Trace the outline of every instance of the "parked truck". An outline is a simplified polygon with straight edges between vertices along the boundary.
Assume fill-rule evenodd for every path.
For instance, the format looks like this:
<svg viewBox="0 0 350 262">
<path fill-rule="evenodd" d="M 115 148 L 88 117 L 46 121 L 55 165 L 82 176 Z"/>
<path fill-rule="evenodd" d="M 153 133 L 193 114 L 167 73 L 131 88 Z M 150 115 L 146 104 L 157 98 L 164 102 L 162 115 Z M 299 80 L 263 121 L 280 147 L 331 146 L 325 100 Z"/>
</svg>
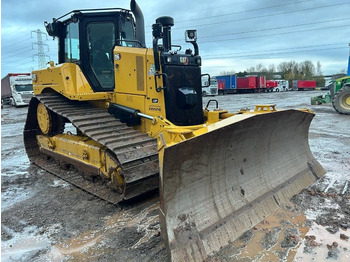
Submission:
<svg viewBox="0 0 350 262">
<path fill-rule="evenodd" d="M 312 80 L 293 80 L 292 83 L 292 90 L 304 91 L 309 90 L 315 90 L 316 86 L 316 81 Z"/>
<path fill-rule="evenodd" d="M 33 91 L 32 78 L 30 73 L 8 73 L 1 81 L 1 104 L 10 104 L 17 107 L 20 106 L 28 105 L 30 100 L 33 95 Z"/>
<path fill-rule="evenodd" d="M 273 90 L 277 92 L 281 92 L 288 91 L 289 89 L 289 82 L 287 80 L 283 80 L 282 79 L 278 80 L 271 80 L 274 81 L 277 83 L 277 87 L 276 85 Z"/>
<path fill-rule="evenodd" d="M 215 77 L 211 77 L 210 79 L 210 83 L 209 87 L 207 84 L 209 83 L 204 83 L 203 87 L 202 88 L 202 95 L 205 96 L 213 96 L 218 95 L 218 83 L 216 78 Z"/>
</svg>

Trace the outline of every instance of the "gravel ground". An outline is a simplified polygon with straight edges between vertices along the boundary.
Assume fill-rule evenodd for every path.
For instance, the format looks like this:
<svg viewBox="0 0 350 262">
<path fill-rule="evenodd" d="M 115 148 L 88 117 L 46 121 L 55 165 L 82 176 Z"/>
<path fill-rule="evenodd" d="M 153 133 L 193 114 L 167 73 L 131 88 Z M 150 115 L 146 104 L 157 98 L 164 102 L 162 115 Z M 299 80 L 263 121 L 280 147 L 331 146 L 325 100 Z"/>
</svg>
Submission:
<svg viewBox="0 0 350 262">
<path fill-rule="evenodd" d="M 1 112 L 1 261 L 167 261 L 167 256 L 164 244 L 160 235 L 158 212 L 158 197 L 156 191 L 142 198 L 114 206 L 71 185 L 29 163 L 24 149 L 22 135 L 27 108 L 15 108 L 6 105 Z M 350 202 L 350 147 L 350 116 L 336 114 L 331 105 L 311 106 L 309 97 L 326 93 L 320 91 L 306 92 L 288 92 L 218 96 L 219 106 L 233 112 L 243 107 L 253 108 L 255 104 L 277 104 L 278 109 L 291 108 L 309 108 L 317 114 L 310 127 L 309 143 L 313 154 L 326 170 L 327 174 L 313 185 L 293 198 L 291 202 L 280 208 L 276 212 L 208 259 L 208 261 L 350 261 Z M 204 97 L 204 105 L 208 100 L 212 97 Z"/>
</svg>

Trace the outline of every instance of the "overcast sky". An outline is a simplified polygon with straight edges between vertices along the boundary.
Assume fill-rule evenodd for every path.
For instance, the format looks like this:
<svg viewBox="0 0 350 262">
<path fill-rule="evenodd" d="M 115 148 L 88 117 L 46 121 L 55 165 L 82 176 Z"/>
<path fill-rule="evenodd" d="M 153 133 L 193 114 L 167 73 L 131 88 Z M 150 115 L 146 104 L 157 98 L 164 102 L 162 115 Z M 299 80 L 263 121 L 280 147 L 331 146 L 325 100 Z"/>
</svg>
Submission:
<svg viewBox="0 0 350 262">
<path fill-rule="evenodd" d="M 157 17 L 166 15 L 174 17 L 175 25 L 172 30 L 173 44 L 184 44 L 183 50 L 189 47 L 184 42 L 184 30 L 189 29 L 197 29 L 199 49 L 203 62 L 202 72 L 216 75 L 224 71 L 243 71 L 260 63 L 267 67 L 272 64 L 277 65 L 283 61 L 294 60 L 298 62 L 308 60 L 321 63 L 323 74 L 331 74 L 343 72 L 347 69 L 349 55 L 350 29 L 350 0 L 215 0 L 202 0 L 198 1 L 180 0 L 165 0 L 161 1 L 139 0 L 138 3 L 143 11 L 145 19 L 147 47 L 151 47 L 151 26 Z M 118 7 L 129 9 L 129 0 L 116 0 L 112 1 L 104 0 L 62 0 L 58 1 L 36 0 L 1 0 L 1 77 L 10 72 L 28 72 L 38 67 L 37 47 L 37 35 L 31 31 L 39 30 L 46 32 L 43 23 L 75 9 Z M 43 34 L 45 54 L 51 58 L 46 61 L 52 60 L 57 62 L 57 42 Z"/>
</svg>

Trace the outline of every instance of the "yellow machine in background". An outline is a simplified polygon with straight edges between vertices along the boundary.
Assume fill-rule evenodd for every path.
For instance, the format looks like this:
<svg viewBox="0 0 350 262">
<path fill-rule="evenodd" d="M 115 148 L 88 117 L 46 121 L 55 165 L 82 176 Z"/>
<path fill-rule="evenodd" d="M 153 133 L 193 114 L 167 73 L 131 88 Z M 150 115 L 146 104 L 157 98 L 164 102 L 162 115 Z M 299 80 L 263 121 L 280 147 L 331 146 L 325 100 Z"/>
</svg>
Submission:
<svg viewBox="0 0 350 262">
<path fill-rule="evenodd" d="M 45 24 L 49 35 L 59 38 L 58 66 L 51 62 L 49 68 L 32 72 L 35 97 L 30 102 L 24 133 L 24 140 L 27 153 L 31 161 L 50 172 L 112 203 L 132 198 L 159 187 L 160 191 L 160 218 L 163 235 L 171 258 L 177 261 L 201 261 L 252 227 L 292 196 L 324 174 L 324 170 L 311 154 L 308 144 L 308 129 L 314 114 L 307 110 L 291 110 L 277 111 L 274 105 L 257 105 L 255 111 L 243 111 L 231 113 L 219 108 L 217 101 L 215 110 L 203 109 L 201 63 L 195 30 L 186 30 L 186 41 L 194 46 L 181 53 L 171 45 L 171 31 L 174 21 L 171 17 L 159 17 L 153 27 L 153 49 L 146 49 L 143 16 L 136 2 L 131 0 L 131 9 L 77 10 Z M 64 168 L 68 165 L 76 169 L 68 171 Z"/>
</svg>

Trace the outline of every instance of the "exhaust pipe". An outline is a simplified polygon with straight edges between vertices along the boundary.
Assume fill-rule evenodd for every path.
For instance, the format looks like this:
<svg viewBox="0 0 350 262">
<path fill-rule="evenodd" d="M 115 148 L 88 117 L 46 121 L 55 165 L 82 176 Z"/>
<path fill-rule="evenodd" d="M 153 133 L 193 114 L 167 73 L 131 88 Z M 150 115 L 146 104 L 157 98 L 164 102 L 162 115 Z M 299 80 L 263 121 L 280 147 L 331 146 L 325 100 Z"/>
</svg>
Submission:
<svg viewBox="0 0 350 262">
<path fill-rule="evenodd" d="M 140 8 L 136 2 L 135 0 L 131 0 L 130 4 L 130 8 L 136 19 L 136 38 L 142 45 L 144 47 L 146 46 L 145 41 L 145 34 L 144 19 L 143 14 Z"/>
</svg>

